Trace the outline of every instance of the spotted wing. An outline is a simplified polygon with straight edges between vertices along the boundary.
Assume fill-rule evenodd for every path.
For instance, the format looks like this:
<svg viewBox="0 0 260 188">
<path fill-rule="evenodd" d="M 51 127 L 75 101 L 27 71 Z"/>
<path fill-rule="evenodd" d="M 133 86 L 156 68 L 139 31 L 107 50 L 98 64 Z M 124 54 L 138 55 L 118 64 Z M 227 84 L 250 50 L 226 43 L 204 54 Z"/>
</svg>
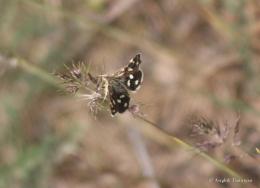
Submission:
<svg viewBox="0 0 260 188">
<path fill-rule="evenodd" d="M 125 70 L 124 83 L 128 90 L 135 91 L 139 89 L 142 83 L 143 79 L 143 73 L 139 66 L 141 63 L 141 56 L 142 55 L 138 54 L 133 58 L 131 59 L 127 67 L 125 67 Z"/>
<path fill-rule="evenodd" d="M 119 80 L 115 80 L 111 79 L 109 85 L 109 90 L 110 104 L 111 114 L 114 115 L 118 112 L 121 113 L 125 112 L 128 108 L 129 106 L 130 98 L 126 88 L 124 86 Z"/>
<path fill-rule="evenodd" d="M 128 90 L 135 91 L 139 89 L 142 83 L 143 78 L 143 74 L 141 70 L 136 70 L 138 71 L 131 71 L 126 73 L 125 75 L 126 75 L 124 79 L 124 84 Z"/>
<path fill-rule="evenodd" d="M 128 65 L 119 72 L 118 72 L 114 75 L 127 89 L 131 91 L 135 91 L 139 89 L 142 83 L 143 79 L 143 73 L 141 69 L 140 68 L 141 60 L 141 56 L 142 55 L 138 54 L 133 58 L 131 59 Z"/>
</svg>

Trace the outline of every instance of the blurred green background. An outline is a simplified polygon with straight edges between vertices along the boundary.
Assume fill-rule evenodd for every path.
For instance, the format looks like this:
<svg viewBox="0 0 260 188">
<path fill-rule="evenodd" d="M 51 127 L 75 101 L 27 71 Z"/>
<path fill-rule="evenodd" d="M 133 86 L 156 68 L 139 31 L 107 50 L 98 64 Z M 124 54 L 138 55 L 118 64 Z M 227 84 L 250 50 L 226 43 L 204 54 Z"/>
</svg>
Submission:
<svg viewBox="0 0 260 188">
<path fill-rule="evenodd" d="M 0 0 L 0 179 L 0 187 L 25 188 L 47 187 L 58 188 L 76 187 L 99 188 L 135 187 L 140 188 L 160 187 L 164 188 L 183 187 L 258 187 L 260 177 L 259 156 L 256 152 L 256 147 L 260 148 L 260 87 L 259 83 L 260 71 L 260 1 L 255 0 L 75 0 Z M 223 178 L 229 176 L 208 161 L 178 147 L 169 148 L 150 139 L 144 138 L 129 128 L 133 124 L 143 124 L 124 115 L 111 119 L 109 112 L 101 112 L 95 117 L 90 113 L 86 102 L 74 98 L 59 91 L 59 86 L 53 80 L 53 72 L 64 71 L 64 64 L 68 65 L 79 62 L 91 63 L 94 71 L 112 72 L 125 65 L 137 53 L 142 53 L 142 67 L 145 75 L 143 87 L 133 96 L 133 101 L 139 105 L 146 118 L 154 122 L 166 132 L 173 134 L 195 146 L 203 146 L 206 152 L 247 179 L 252 179 L 252 183 L 227 183 L 209 182 L 210 178 Z M 209 126 L 212 133 L 199 134 L 195 130 L 195 136 L 190 133 L 197 124 Z M 233 131 L 239 116 L 239 130 Z M 148 176 L 144 163 L 148 160 Z M 142 152 L 149 158 L 143 160 Z M 193 119 L 201 119 L 194 123 Z"/>
</svg>

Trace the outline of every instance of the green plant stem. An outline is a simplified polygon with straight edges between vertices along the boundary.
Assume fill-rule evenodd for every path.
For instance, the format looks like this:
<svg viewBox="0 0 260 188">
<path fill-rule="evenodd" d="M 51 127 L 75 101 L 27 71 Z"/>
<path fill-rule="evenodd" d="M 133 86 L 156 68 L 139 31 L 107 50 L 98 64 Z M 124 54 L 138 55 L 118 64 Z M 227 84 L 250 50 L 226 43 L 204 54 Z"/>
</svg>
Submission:
<svg viewBox="0 0 260 188">
<path fill-rule="evenodd" d="M 33 75 L 34 75 L 44 81 L 52 85 L 53 86 L 57 87 L 61 89 L 63 89 L 63 87 L 59 85 L 59 83 L 57 79 L 56 79 L 52 76 L 48 74 L 44 71 L 35 66 L 32 66 L 34 65 L 28 63 L 26 60 L 22 59 L 17 59 L 17 63 L 18 67 L 20 67 L 27 72 Z"/>
</svg>

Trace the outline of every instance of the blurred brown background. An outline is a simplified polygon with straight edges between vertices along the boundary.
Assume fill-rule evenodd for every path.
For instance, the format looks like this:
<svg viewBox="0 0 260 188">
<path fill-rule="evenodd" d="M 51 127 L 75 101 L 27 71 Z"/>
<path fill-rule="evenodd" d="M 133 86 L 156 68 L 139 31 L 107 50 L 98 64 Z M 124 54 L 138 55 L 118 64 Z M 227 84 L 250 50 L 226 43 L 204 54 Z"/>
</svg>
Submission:
<svg viewBox="0 0 260 188">
<path fill-rule="evenodd" d="M 0 0 L 0 164 L 0 187 L 17 187 L 31 188 L 42 187 L 65 188 L 69 187 L 104 188 L 134 187 L 141 188 L 159 187 L 164 188 L 213 187 L 258 187 L 260 174 L 259 159 L 255 148 L 260 148 L 260 87 L 259 83 L 260 59 L 260 1 L 255 0 L 88 0 Z M 54 71 L 64 70 L 64 64 L 70 65 L 81 61 L 92 64 L 93 69 L 112 72 L 125 65 L 137 53 L 142 53 L 142 68 L 145 74 L 143 87 L 133 96 L 134 103 L 138 104 L 147 119 L 154 122 L 163 130 L 178 137 L 194 146 L 198 146 L 204 151 L 244 177 L 254 182 L 248 183 L 216 183 L 215 178 L 221 179 L 230 177 L 225 171 L 215 167 L 211 162 L 178 146 L 168 147 L 144 136 L 138 130 L 130 128 L 133 123 L 145 126 L 143 122 L 130 118 L 124 114 L 111 119 L 109 112 L 103 111 L 93 118 L 85 102 L 63 94 L 50 80 Z M 213 182 L 208 181 L 213 178 Z"/>
</svg>

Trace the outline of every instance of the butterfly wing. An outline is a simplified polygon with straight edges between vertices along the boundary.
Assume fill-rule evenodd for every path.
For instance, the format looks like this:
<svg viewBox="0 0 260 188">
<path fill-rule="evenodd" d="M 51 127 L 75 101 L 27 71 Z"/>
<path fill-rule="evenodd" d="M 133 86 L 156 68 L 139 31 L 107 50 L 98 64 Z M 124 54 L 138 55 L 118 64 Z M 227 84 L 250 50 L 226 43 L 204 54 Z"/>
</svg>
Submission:
<svg viewBox="0 0 260 188">
<path fill-rule="evenodd" d="M 139 89 L 142 83 L 143 79 L 143 73 L 139 66 L 141 63 L 141 56 L 142 55 L 138 54 L 133 58 L 131 59 L 128 65 L 119 72 L 116 75 L 117 79 L 119 79 L 121 83 L 123 83 L 126 88 L 131 91 L 135 91 Z"/>
<path fill-rule="evenodd" d="M 141 58 L 140 54 L 138 54 L 133 58 L 131 59 L 128 65 L 120 71 L 116 73 L 109 77 L 109 85 L 110 107 L 112 115 L 116 114 L 117 112 L 121 113 L 125 112 L 128 108 L 129 107 L 130 97 L 128 91 L 128 90 L 133 91 L 135 91 L 139 89 L 142 83 L 143 79 L 143 73 L 139 66 L 141 63 Z"/>
<path fill-rule="evenodd" d="M 129 106 L 130 98 L 126 88 L 118 81 L 120 80 L 110 80 L 109 87 L 110 106 L 112 116 L 113 115 L 117 113 L 117 112 L 121 113 L 125 112 L 128 108 Z"/>
<path fill-rule="evenodd" d="M 127 88 L 128 89 L 131 91 L 135 91 L 139 89 L 142 83 L 143 79 L 143 72 L 140 70 L 134 70 L 136 71 L 131 71 L 126 73 L 126 77 L 124 79 L 124 84 Z"/>
</svg>

